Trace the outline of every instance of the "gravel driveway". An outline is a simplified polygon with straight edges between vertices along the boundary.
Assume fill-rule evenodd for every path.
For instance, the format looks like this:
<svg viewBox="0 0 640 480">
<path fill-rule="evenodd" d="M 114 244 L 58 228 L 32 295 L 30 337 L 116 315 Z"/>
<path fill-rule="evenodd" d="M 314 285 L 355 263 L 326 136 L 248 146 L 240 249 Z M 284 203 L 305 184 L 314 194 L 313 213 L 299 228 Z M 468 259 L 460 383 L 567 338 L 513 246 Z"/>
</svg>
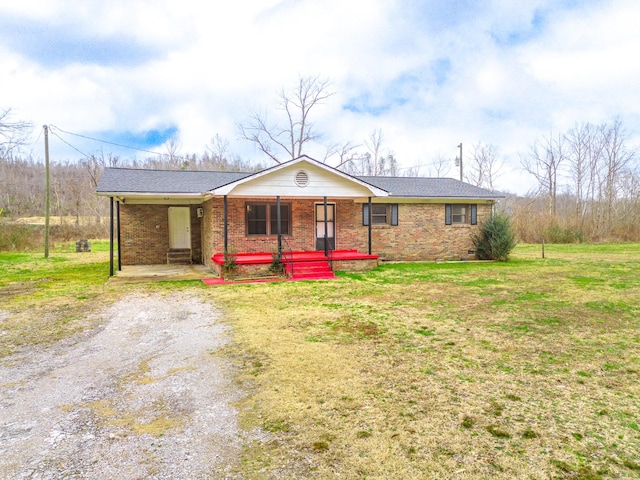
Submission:
<svg viewBox="0 0 640 480">
<path fill-rule="evenodd" d="M 229 404 L 240 397 L 233 383 L 230 364 L 213 353 L 227 342 L 226 327 L 219 322 L 219 313 L 212 306 L 184 293 L 155 294 L 133 294 L 121 299 L 100 314 L 101 326 L 90 333 L 45 349 L 35 348 L 4 359 L 0 365 L 0 479 L 56 479 L 60 478 L 127 479 L 157 478 L 168 479 L 231 478 L 230 469 L 238 459 L 241 446 L 236 412 Z"/>
</svg>

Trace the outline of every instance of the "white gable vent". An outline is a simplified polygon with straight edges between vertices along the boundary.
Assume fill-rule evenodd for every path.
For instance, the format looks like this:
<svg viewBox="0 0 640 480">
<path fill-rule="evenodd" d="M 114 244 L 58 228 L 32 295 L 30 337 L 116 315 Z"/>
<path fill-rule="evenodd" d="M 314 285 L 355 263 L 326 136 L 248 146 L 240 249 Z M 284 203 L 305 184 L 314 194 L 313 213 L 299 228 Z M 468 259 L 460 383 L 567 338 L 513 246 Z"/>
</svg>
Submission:
<svg viewBox="0 0 640 480">
<path fill-rule="evenodd" d="M 299 187 L 306 187 L 309 183 L 309 176 L 306 171 L 300 170 L 295 174 L 294 178 L 295 184 Z"/>
</svg>

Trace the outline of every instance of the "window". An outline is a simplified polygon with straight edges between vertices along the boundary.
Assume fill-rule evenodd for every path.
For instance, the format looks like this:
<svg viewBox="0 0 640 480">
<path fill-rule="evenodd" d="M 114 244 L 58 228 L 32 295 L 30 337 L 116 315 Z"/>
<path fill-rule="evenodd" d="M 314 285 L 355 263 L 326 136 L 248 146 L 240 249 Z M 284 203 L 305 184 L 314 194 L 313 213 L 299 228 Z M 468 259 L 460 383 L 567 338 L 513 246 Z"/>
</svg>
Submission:
<svg viewBox="0 0 640 480">
<path fill-rule="evenodd" d="M 246 203 L 246 229 L 247 235 L 276 236 L 278 231 L 277 226 L 277 203 Z M 287 235 L 291 235 L 291 205 L 288 203 L 281 203 L 280 207 L 281 215 L 281 233 Z"/>
<path fill-rule="evenodd" d="M 398 204 L 376 204 L 371 204 L 371 215 L 372 225 L 389 225 L 398 226 Z M 369 204 L 363 204 L 363 226 L 369 226 Z"/>
<path fill-rule="evenodd" d="M 477 204 L 445 204 L 445 225 L 460 224 L 466 224 L 477 225 Z"/>
</svg>

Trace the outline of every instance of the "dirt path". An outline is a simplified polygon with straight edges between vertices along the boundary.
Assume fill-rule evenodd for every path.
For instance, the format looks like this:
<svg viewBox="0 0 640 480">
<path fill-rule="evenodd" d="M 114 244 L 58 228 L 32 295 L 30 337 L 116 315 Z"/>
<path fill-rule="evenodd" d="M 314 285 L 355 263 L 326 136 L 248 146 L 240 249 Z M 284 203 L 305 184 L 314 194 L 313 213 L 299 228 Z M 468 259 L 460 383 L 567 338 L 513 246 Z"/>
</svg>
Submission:
<svg viewBox="0 0 640 480">
<path fill-rule="evenodd" d="M 34 349 L 5 359 L 0 365 L 0 479 L 56 479 L 60 478 L 125 479 L 157 478 L 166 479 L 232 478 L 228 471 L 238 458 L 240 447 L 236 412 L 229 404 L 240 396 L 232 382 L 229 364 L 213 353 L 227 342 L 226 327 L 219 323 L 219 314 L 212 306 L 184 293 L 176 294 L 137 294 L 121 299 L 101 314 L 103 319 L 101 327 L 89 335 L 44 350 Z"/>
</svg>

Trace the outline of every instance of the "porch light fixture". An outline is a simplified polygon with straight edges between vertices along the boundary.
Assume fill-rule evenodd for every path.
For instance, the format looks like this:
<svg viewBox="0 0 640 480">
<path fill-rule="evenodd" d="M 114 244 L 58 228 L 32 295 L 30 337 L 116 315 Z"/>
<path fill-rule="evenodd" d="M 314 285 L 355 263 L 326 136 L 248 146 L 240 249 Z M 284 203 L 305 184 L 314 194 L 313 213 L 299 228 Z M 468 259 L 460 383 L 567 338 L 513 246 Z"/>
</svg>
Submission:
<svg viewBox="0 0 640 480">
<path fill-rule="evenodd" d="M 302 170 L 300 170 L 295 174 L 294 179 L 294 181 L 297 186 L 302 188 L 306 187 L 309 183 L 309 177 L 306 171 Z"/>
</svg>

